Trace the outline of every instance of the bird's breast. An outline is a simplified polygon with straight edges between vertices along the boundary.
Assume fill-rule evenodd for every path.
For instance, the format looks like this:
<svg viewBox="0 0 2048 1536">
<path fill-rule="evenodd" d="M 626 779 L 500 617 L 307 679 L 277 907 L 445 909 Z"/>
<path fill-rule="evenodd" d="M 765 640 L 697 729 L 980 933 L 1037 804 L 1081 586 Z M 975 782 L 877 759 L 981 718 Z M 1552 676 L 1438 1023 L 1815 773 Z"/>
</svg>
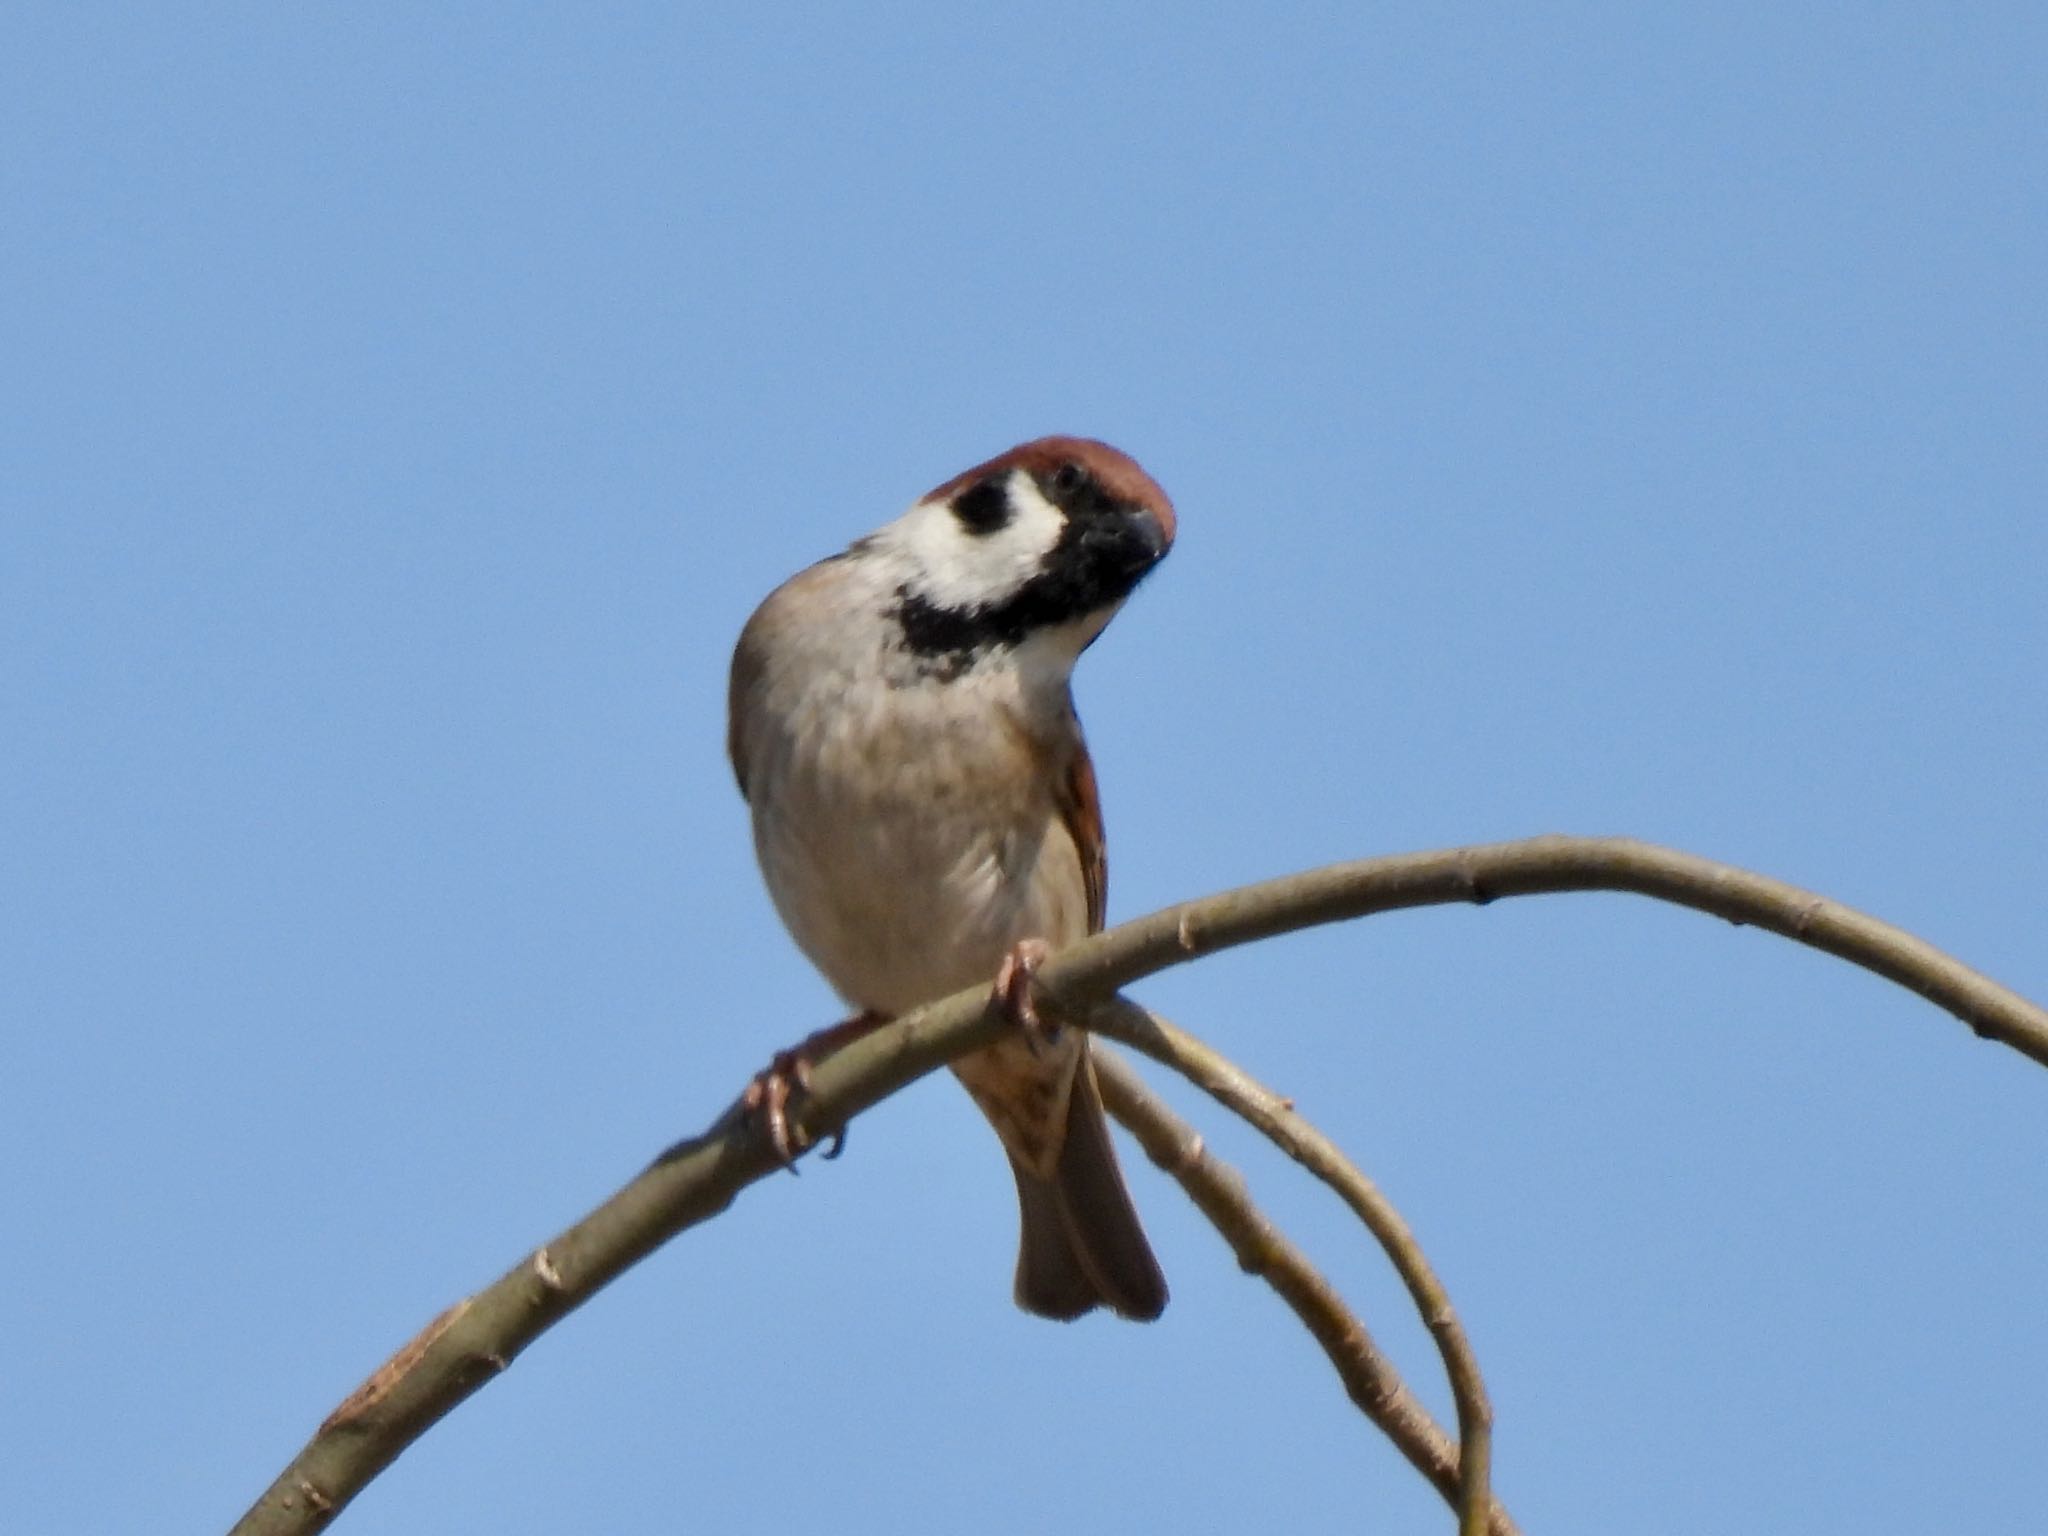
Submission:
<svg viewBox="0 0 2048 1536">
<path fill-rule="evenodd" d="M 827 688 L 790 702 L 771 738 L 760 742 L 748 773 L 757 853 L 777 909 L 802 949 L 841 995 L 859 1007 L 893 1015 L 991 976 L 1005 951 L 1022 937 L 1065 943 L 1087 932 L 1086 893 L 1078 854 L 1055 808 L 1043 762 L 1049 749 L 996 684 L 981 688 L 961 679 L 944 687 L 890 690 Z"/>
</svg>

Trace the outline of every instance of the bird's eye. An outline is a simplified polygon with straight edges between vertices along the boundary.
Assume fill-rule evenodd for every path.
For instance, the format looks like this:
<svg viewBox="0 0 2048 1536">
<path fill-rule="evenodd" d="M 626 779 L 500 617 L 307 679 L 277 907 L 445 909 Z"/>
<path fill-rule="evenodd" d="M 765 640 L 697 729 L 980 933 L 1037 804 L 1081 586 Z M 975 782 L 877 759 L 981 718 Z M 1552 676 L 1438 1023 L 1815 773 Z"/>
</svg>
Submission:
<svg viewBox="0 0 2048 1536">
<path fill-rule="evenodd" d="M 995 533 L 1007 524 L 1011 515 L 1010 501 L 1004 485 L 996 481 L 982 481 L 956 496 L 952 503 L 952 512 L 968 533 L 978 535 Z"/>
<path fill-rule="evenodd" d="M 1071 461 L 1061 463 L 1051 476 L 1051 487 L 1058 494 L 1069 495 L 1080 490 L 1087 482 L 1087 472 L 1080 464 Z"/>
</svg>

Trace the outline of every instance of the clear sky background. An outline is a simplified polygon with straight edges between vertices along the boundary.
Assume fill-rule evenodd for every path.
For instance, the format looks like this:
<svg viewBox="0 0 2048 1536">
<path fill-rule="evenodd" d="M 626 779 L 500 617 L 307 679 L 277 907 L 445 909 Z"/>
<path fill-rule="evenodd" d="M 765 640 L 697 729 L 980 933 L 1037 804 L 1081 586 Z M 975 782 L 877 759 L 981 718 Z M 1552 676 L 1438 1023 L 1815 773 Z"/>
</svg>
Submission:
<svg viewBox="0 0 2048 1536">
<path fill-rule="evenodd" d="M 224 1530 L 356 1381 L 438 1309 L 487 1281 L 717 1112 L 773 1049 L 837 1015 L 760 892 L 721 737 L 729 646 L 759 596 L 975 459 L 1047 430 L 1101 435 L 1139 456 L 1178 501 L 1182 541 L 1078 675 L 1112 831 L 1112 917 L 1331 859 L 1560 830 L 1634 833 L 1788 878 L 1903 924 L 2028 994 L 2046 998 L 2048 13 L 2037 5 L 1385 7 L 511 6 L 14 6 L 0 29 L 0 1316 L 0 1522 L 11 1532 Z M 1297 1099 L 1403 1206 L 1460 1304 L 1498 1407 L 1498 1487 L 1531 1533 L 1915 1532 L 2023 1527 L 2038 1519 L 2048 1332 L 2048 1075 L 1895 987 L 1778 939 L 1632 898 L 1580 896 L 1405 914 L 1265 945 L 1148 982 L 1139 993 Z M 405 1456 L 343 1518 L 346 1531 L 1444 1531 L 1443 1508 L 1343 1399 L 1318 1351 L 1149 1164 L 1126 1158 L 1176 1297 L 1157 1327 L 1027 1320 L 1009 1302 L 1015 1211 L 998 1146 L 954 1084 L 933 1078 L 856 1124 L 847 1158 L 763 1185 L 597 1298 Z M 1439 1413 L 1450 1409 L 1428 1342 L 1366 1237 L 1292 1166 L 1175 1092 L 1348 1294 Z"/>
</svg>

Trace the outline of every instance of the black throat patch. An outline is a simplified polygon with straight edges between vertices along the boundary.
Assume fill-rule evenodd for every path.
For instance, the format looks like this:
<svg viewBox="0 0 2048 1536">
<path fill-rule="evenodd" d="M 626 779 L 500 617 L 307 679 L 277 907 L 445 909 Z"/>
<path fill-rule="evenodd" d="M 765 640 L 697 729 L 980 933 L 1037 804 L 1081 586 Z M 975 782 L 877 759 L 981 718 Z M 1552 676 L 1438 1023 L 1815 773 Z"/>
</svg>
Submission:
<svg viewBox="0 0 2048 1536">
<path fill-rule="evenodd" d="M 939 665 L 930 669 L 951 678 L 972 665 L 979 656 L 1001 648 L 1015 648 L 1035 632 L 1068 624 L 1115 606 L 1126 598 L 1157 560 L 1157 550 L 1119 525 L 1071 523 L 1063 533 L 1045 568 L 999 604 L 964 607 L 941 606 L 903 584 L 896 589 L 893 613 L 899 624 L 904 651 Z"/>
</svg>

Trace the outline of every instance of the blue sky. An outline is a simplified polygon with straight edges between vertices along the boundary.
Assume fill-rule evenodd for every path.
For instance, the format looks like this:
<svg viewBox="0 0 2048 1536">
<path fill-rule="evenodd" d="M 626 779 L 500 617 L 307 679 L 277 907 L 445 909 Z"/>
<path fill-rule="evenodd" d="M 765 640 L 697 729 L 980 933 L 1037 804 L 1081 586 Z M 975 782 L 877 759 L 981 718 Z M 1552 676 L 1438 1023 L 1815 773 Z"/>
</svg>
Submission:
<svg viewBox="0 0 2048 1536">
<path fill-rule="evenodd" d="M 979 457 L 1047 430 L 1102 435 L 1136 454 L 1176 497 L 1182 541 L 1078 676 L 1112 832 L 1112 917 L 1329 859 L 1550 831 L 1631 832 L 1792 879 L 1901 923 L 2032 996 L 2045 998 L 2048 272 L 2048 21 L 2037 6 L 786 8 L 368 6 L 16 7 L 0 36 L 0 1160 L 6 1525 L 13 1530 L 221 1530 L 389 1349 L 712 1116 L 771 1051 L 835 1015 L 761 894 L 721 744 L 725 665 L 740 623 L 764 591 Z M 1888 1532 L 2013 1527 L 2035 1516 L 2048 1266 L 2048 1079 L 1905 993 L 1775 939 L 1620 896 L 1402 914 L 1235 953 L 1149 983 L 1140 994 L 1298 1100 L 1403 1206 L 1464 1313 L 1498 1408 L 1498 1485 L 1527 1530 Z M 845 1160 L 765 1185 L 619 1282 L 419 1444 L 346 1514 L 345 1531 L 666 1529 L 828 1522 L 838 1531 L 1445 1530 L 1434 1496 L 1349 1410 L 1316 1351 L 1149 1166 L 1132 1178 L 1176 1295 L 1159 1326 L 1039 1324 L 1010 1308 L 1013 1198 L 996 1144 L 952 1083 L 930 1080 L 858 1123 Z M 1364 1236 L 1290 1165 L 1175 1091 L 1445 1413 L 1429 1344 Z"/>
</svg>

